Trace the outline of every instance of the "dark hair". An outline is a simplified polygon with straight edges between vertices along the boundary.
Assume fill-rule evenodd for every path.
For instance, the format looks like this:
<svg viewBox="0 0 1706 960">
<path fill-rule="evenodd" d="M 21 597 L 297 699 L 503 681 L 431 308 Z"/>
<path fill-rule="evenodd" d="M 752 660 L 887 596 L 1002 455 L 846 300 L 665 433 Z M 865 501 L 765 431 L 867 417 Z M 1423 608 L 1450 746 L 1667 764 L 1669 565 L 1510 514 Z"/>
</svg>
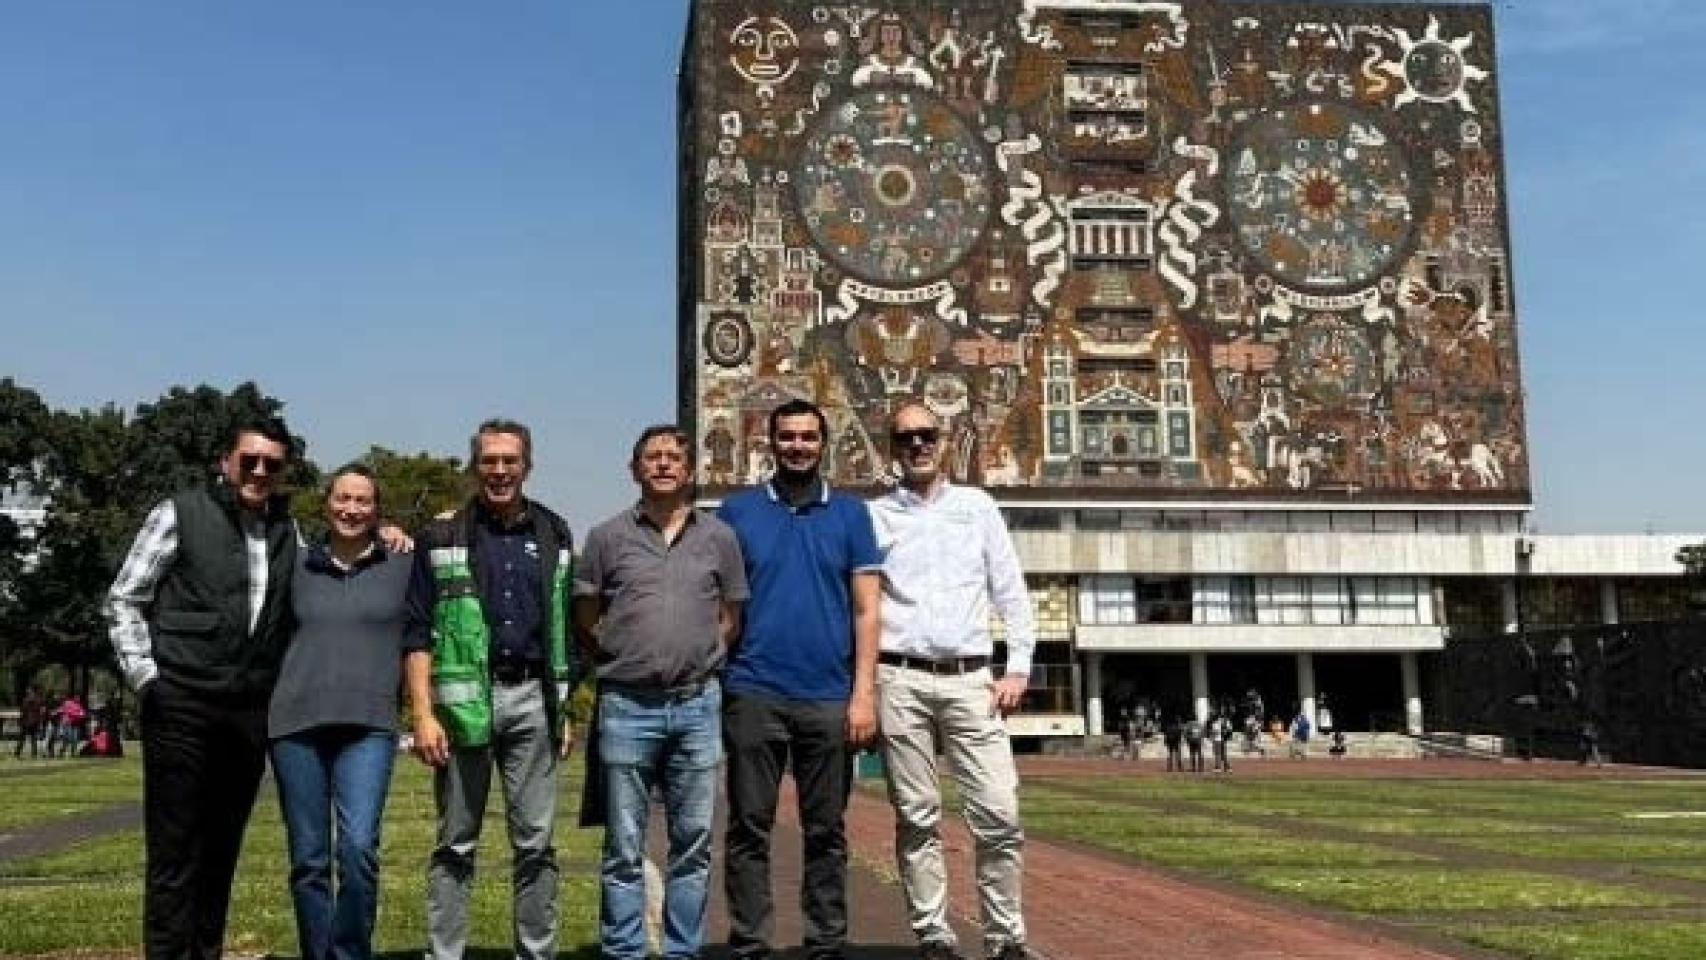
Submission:
<svg viewBox="0 0 1706 960">
<path fill-rule="evenodd" d="M 329 500 L 337 480 L 345 476 L 353 475 L 362 477 L 370 481 L 373 487 L 376 516 L 382 505 L 382 494 L 375 472 L 366 464 L 359 462 L 351 462 L 340 467 L 326 478 L 322 492 L 322 501 Z"/>
<path fill-rule="evenodd" d="M 228 434 L 225 450 L 229 452 L 237 448 L 243 436 L 247 434 L 257 434 L 269 441 L 282 445 L 286 450 L 287 457 L 291 454 L 292 438 L 284 422 L 276 417 L 266 416 L 255 416 L 239 420 Z"/>
<path fill-rule="evenodd" d="M 523 465 L 530 470 L 532 466 L 532 442 L 531 433 L 528 427 L 517 421 L 504 418 L 491 418 L 481 423 L 470 439 L 469 471 L 475 470 L 480 458 L 482 441 L 482 437 L 491 434 L 507 434 L 519 437 L 522 442 Z"/>
<path fill-rule="evenodd" d="M 827 446 L 829 439 L 829 429 L 826 416 L 816 404 L 803 398 L 797 398 L 785 402 L 773 409 L 768 418 L 767 435 L 774 444 L 780 418 L 812 414 L 817 420 L 821 439 Z"/>
<path fill-rule="evenodd" d="M 693 464 L 693 446 L 687 433 L 675 424 L 657 424 L 645 428 L 633 445 L 630 464 L 639 464 L 644 448 L 648 442 L 657 437 L 667 437 L 674 440 L 682 449 L 690 468 Z"/>
</svg>

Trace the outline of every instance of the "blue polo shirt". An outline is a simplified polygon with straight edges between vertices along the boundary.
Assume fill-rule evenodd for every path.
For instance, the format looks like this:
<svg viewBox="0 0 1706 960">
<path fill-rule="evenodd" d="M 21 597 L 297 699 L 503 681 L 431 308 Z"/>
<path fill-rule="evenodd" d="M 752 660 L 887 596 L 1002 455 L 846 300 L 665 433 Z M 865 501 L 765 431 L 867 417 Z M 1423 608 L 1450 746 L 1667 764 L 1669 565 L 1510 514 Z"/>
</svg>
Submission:
<svg viewBox="0 0 1706 960">
<path fill-rule="evenodd" d="M 832 491 L 824 482 L 819 495 L 798 508 L 792 507 L 769 483 L 733 496 L 723 502 L 717 516 L 734 530 L 739 540 L 751 596 L 745 607 L 743 632 L 725 669 L 724 683 L 730 691 L 797 701 L 844 702 L 851 696 L 854 640 L 849 583 L 853 573 L 879 571 L 881 562 L 869 513 L 861 500 Z"/>
</svg>

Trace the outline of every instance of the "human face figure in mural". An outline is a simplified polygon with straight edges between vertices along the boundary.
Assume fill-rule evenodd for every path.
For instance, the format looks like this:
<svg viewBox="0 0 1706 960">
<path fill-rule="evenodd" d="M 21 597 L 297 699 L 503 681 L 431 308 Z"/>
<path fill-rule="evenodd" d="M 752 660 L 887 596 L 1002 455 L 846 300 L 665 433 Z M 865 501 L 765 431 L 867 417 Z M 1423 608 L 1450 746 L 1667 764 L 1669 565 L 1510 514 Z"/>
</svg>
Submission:
<svg viewBox="0 0 1706 960">
<path fill-rule="evenodd" d="M 827 421 L 820 409 L 808 401 L 794 399 L 773 410 L 769 423 L 769 439 L 775 462 L 775 479 L 778 485 L 791 494 L 800 493 L 809 496 L 816 486 L 827 441 Z"/>
<path fill-rule="evenodd" d="M 890 438 L 894 457 L 901 470 L 901 483 L 916 494 L 927 498 L 935 492 L 943 476 L 941 466 L 943 445 L 940 425 L 936 417 L 920 403 L 913 402 L 905 405 L 894 414 L 891 423 Z"/>
</svg>

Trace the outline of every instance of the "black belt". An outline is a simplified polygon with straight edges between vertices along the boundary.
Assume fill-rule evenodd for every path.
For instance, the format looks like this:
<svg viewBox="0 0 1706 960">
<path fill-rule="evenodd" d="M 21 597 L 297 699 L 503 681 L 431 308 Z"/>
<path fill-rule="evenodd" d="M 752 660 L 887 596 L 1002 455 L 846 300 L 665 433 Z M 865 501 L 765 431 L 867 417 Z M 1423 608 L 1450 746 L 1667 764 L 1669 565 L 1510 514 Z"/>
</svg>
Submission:
<svg viewBox="0 0 1706 960">
<path fill-rule="evenodd" d="M 989 665 L 989 657 L 980 655 L 942 658 L 928 658 L 888 652 L 882 652 L 879 656 L 879 663 L 936 674 L 959 674 L 972 673 L 983 669 Z"/>
<path fill-rule="evenodd" d="M 515 684 L 551 678 L 551 672 L 546 664 L 531 662 L 503 662 L 491 664 L 490 674 L 494 682 L 501 684 Z"/>
<path fill-rule="evenodd" d="M 648 684 L 640 684 L 618 681 L 600 680 L 599 687 L 601 692 L 612 692 L 638 699 L 679 701 L 699 697 L 714 681 L 716 677 L 709 677 L 677 685 L 667 686 Z"/>
</svg>

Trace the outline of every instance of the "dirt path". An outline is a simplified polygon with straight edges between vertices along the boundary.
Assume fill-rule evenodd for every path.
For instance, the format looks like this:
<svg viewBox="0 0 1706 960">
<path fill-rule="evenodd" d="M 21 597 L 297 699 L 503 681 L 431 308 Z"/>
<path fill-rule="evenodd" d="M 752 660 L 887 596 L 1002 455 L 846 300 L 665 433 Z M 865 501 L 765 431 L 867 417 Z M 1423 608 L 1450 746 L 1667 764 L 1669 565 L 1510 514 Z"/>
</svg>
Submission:
<svg viewBox="0 0 1706 960">
<path fill-rule="evenodd" d="M 55 852 L 73 844 L 127 830 L 140 828 L 143 822 L 142 805 L 138 802 L 127 802 L 70 817 L 23 825 L 8 833 L 0 833 L 0 863 L 24 860 Z M 0 886 L 9 882 L 0 877 Z"/>
</svg>

